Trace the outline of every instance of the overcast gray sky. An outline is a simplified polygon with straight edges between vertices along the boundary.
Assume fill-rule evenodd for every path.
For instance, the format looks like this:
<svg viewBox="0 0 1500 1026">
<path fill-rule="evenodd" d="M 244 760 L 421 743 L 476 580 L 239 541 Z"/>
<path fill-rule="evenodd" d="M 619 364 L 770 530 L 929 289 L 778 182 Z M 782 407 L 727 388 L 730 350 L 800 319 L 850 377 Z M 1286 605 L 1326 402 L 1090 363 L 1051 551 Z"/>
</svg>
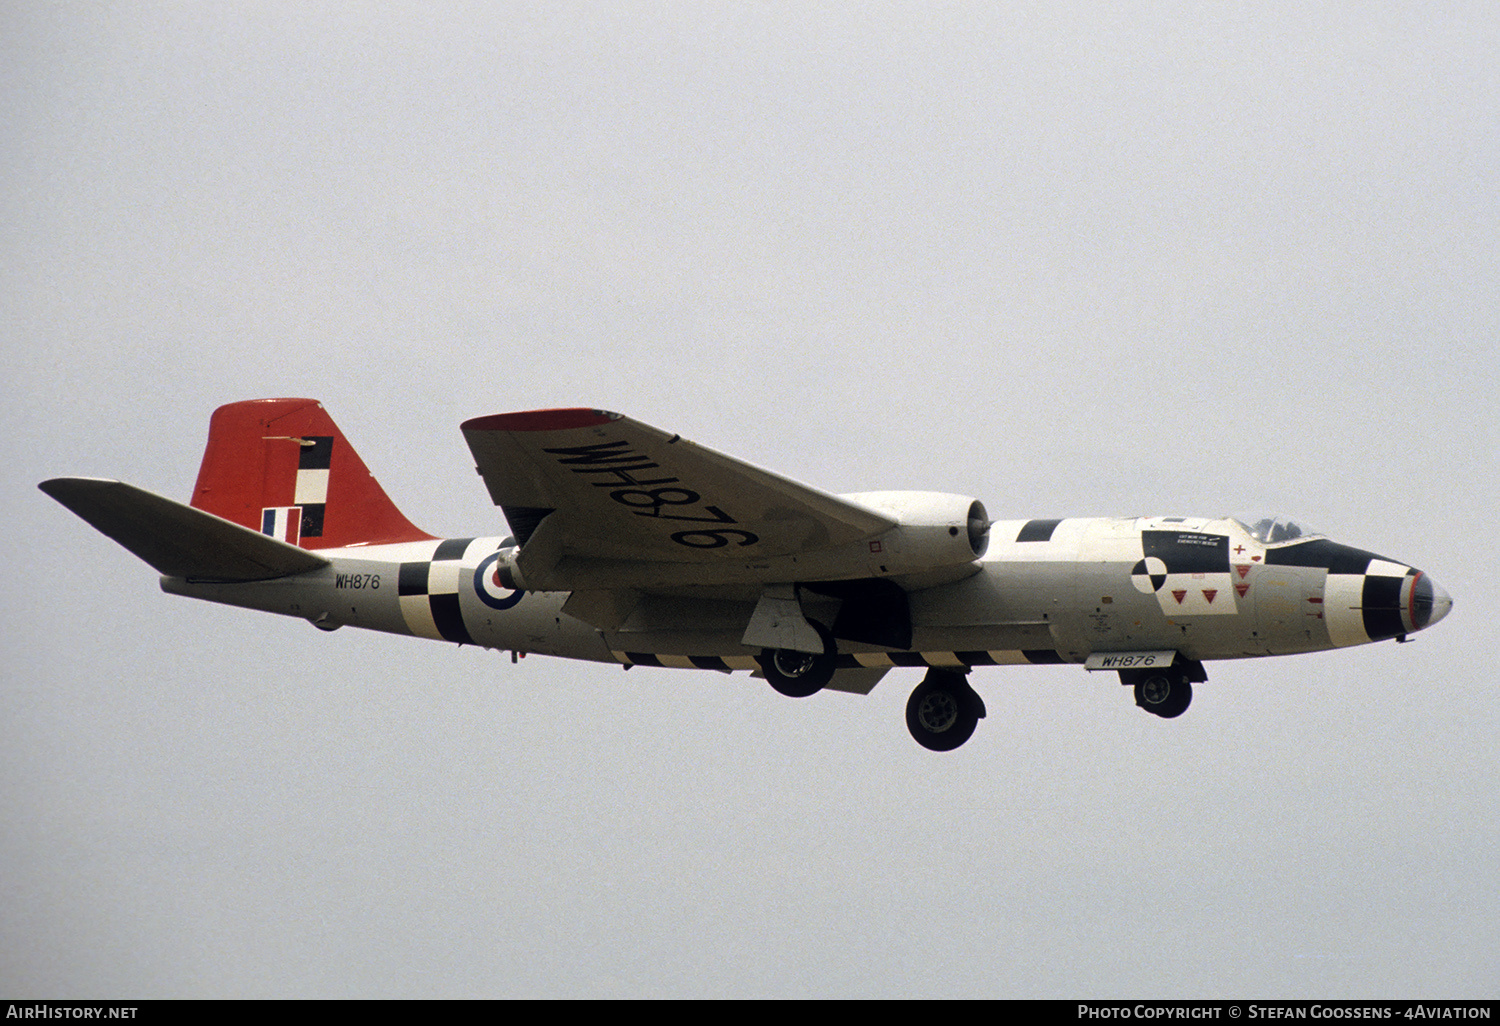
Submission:
<svg viewBox="0 0 1500 1026">
<path fill-rule="evenodd" d="M 7 625 L 0 646 L 0 993 L 42 997 L 319 996 L 1495 996 L 1500 973 L 1500 709 L 1494 679 L 1500 9 L 1491 3 L 1143 3 L 6 4 L 0 14 L 0 304 Z M 52 475 L 110 476 L 186 499 L 216 405 L 275 394 L 321 398 L 405 513 L 434 534 L 503 533 L 457 428 L 469 416 L 558 405 L 612 408 L 831 491 L 929 487 L 977 495 L 997 518 L 1281 511 L 1430 572 L 1456 599 L 1454 614 L 1411 644 L 1216 665 L 1182 720 L 1144 716 L 1115 682 L 1073 666 L 976 671 L 990 716 L 961 751 L 935 756 L 908 738 L 902 708 L 921 671 L 893 671 L 872 695 L 786 700 L 750 677 L 548 661 L 305 624 L 161 595 L 152 571 L 35 490 Z"/>
</svg>

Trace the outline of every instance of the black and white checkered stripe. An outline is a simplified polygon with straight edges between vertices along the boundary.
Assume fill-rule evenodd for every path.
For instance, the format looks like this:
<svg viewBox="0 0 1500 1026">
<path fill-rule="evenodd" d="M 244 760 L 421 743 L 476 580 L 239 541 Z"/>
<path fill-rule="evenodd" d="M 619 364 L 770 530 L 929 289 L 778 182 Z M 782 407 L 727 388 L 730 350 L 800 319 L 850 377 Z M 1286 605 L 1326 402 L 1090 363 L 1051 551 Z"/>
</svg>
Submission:
<svg viewBox="0 0 1500 1026">
<path fill-rule="evenodd" d="M 1411 567 L 1359 549 L 1322 539 L 1316 539 L 1303 543 L 1267 549 L 1266 564 L 1327 569 L 1327 574 L 1322 593 L 1324 616 L 1331 642 L 1336 646 L 1343 647 L 1396 637 L 1423 626 L 1415 622 L 1415 607 L 1411 600 L 1422 575 Z"/>
<path fill-rule="evenodd" d="M 1055 650 L 992 650 L 988 651 L 961 651 L 846 653 L 838 656 L 837 669 L 885 669 L 897 667 L 936 667 L 960 669 L 989 665 L 1059 664 L 1066 661 Z M 613 657 L 622 664 L 673 668 L 717 670 L 723 672 L 759 669 L 759 663 L 754 656 L 690 656 L 617 651 L 612 651 Z"/>
<path fill-rule="evenodd" d="M 414 635 L 464 644 L 475 643 L 462 618 L 459 595 L 463 556 L 474 538 L 445 539 L 436 546 L 431 560 L 400 563 L 398 586 L 400 608 L 407 627 Z"/>
<path fill-rule="evenodd" d="M 300 537 L 305 538 L 322 538 L 329 482 L 333 436 L 307 436 L 301 439 L 293 504 L 301 508 Z"/>
<path fill-rule="evenodd" d="M 1417 628 L 1410 622 L 1403 604 L 1403 593 L 1409 580 L 1414 587 L 1419 573 L 1404 565 L 1375 557 L 1370 559 L 1365 570 L 1356 574 L 1329 574 L 1324 589 L 1325 615 L 1332 643 L 1341 647 L 1397 637 Z"/>
</svg>

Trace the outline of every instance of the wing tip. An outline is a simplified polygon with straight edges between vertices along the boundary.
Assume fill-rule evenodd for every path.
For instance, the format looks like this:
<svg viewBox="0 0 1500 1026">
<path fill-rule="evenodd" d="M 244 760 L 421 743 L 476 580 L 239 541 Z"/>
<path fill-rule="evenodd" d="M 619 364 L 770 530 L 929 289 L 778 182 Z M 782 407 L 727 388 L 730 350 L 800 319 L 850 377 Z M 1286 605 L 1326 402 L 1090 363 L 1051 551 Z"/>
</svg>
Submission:
<svg viewBox="0 0 1500 1026">
<path fill-rule="evenodd" d="M 114 479 L 83 477 L 57 477 L 40 482 L 37 486 L 42 492 L 59 501 L 64 501 L 65 497 L 89 490 L 97 490 L 122 485 L 121 481 Z"/>
<path fill-rule="evenodd" d="M 621 415 L 607 411 L 584 408 L 561 408 L 490 415 L 469 420 L 460 425 L 464 431 L 487 431 L 525 432 L 565 430 L 603 425 L 620 419 Z"/>
</svg>

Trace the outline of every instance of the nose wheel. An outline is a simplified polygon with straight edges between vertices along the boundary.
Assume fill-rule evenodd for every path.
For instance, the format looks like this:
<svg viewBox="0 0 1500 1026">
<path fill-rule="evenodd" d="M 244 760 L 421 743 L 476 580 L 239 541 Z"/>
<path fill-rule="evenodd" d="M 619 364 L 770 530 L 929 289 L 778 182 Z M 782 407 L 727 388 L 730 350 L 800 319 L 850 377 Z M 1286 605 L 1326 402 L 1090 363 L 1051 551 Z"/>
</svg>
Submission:
<svg viewBox="0 0 1500 1026">
<path fill-rule="evenodd" d="M 1133 687 L 1136 704 L 1146 711 L 1162 718 L 1174 718 L 1184 714 L 1192 700 L 1192 682 L 1207 680 L 1200 663 L 1180 661 L 1169 668 L 1137 671 L 1120 671 L 1122 683 Z"/>
<path fill-rule="evenodd" d="M 1136 704 L 1152 714 L 1165 718 L 1174 718 L 1183 714 L 1191 703 L 1192 687 L 1185 679 L 1164 674 L 1154 674 L 1134 686 Z"/>
</svg>

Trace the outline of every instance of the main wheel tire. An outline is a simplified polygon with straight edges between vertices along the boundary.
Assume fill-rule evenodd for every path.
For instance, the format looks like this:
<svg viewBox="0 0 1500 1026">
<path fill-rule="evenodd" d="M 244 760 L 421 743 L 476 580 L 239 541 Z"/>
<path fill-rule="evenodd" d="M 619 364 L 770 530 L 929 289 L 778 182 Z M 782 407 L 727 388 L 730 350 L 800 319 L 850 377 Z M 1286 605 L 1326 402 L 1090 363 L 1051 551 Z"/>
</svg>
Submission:
<svg viewBox="0 0 1500 1026">
<path fill-rule="evenodd" d="M 1192 698 L 1192 687 L 1184 675 L 1153 672 L 1143 677 L 1134 687 L 1136 703 L 1148 712 L 1163 718 L 1174 718 L 1183 714 L 1190 705 Z"/>
<path fill-rule="evenodd" d="M 837 666 L 837 646 L 831 632 L 816 621 L 808 620 L 824 643 L 823 654 L 805 653 L 783 649 L 764 649 L 758 659 L 767 680 L 778 693 L 793 698 L 811 697 L 829 683 Z"/>
<path fill-rule="evenodd" d="M 912 693 L 906 708 L 907 725 L 914 739 L 922 746 L 933 751 L 950 751 L 962 745 L 973 735 L 982 712 L 981 703 L 962 675 L 955 673 L 932 673 Z"/>
</svg>

